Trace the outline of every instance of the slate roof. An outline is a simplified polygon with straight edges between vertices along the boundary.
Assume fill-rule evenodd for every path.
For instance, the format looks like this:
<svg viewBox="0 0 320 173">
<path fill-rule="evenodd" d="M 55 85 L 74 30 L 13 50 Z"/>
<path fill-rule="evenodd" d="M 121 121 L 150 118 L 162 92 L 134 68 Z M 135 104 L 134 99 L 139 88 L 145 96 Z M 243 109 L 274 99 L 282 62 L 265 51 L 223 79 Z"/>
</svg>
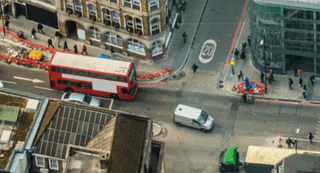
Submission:
<svg viewBox="0 0 320 173">
<path fill-rule="evenodd" d="M 46 113 L 44 120 L 48 120 L 42 123 L 40 129 L 35 145 L 36 148 L 35 153 L 41 154 L 53 157 L 64 159 L 66 154 L 67 144 L 71 144 L 76 145 L 83 146 L 87 145 L 87 142 L 95 136 L 107 123 L 113 116 L 114 118 L 115 113 L 100 112 L 90 109 L 87 107 L 67 106 L 69 105 L 60 104 L 56 111 L 51 115 Z"/>
</svg>

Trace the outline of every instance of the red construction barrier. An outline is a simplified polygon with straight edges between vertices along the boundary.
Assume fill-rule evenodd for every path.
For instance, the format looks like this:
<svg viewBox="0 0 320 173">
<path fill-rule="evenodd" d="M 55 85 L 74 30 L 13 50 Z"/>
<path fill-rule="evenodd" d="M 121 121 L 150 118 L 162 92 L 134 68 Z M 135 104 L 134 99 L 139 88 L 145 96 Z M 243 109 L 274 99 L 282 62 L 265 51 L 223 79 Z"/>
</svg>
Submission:
<svg viewBox="0 0 320 173">
<path fill-rule="evenodd" d="M 257 86 L 248 90 L 246 90 L 245 86 L 245 82 L 239 83 L 238 85 L 238 89 L 237 93 L 242 93 L 240 94 L 245 93 L 253 95 L 251 94 L 257 94 L 261 95 L 265 94 L 265 86 L 262 84 L 255 81 L 250 81 L 249 80 L 250 84 L 254 84 Z"/>
</svg>

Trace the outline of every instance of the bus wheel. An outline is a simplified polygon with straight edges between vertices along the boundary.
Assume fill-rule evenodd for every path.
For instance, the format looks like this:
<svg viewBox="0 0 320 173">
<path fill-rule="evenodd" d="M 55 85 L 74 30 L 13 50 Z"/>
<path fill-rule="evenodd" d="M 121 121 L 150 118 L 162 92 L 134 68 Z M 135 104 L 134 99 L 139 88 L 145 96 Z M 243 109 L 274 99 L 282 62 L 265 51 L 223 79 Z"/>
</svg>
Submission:
<svg viewBox="0 0 320 173">
<path fill-rule="evenodd" d="M 65 88 L 65 92 L 72 92 L 74 91 L 70 88 Z"/>
<path fill-rule="evenodd" d="M 206 132 L 206 130 L 205 129 L 201 129 L 201 132 Z"/>
<path fill-rule="evenodd" d="M 115 94 L 111 94 L 111 96 L 110 97 L 114 99 L 118 99 L 118 96 Z"/>
</svg>

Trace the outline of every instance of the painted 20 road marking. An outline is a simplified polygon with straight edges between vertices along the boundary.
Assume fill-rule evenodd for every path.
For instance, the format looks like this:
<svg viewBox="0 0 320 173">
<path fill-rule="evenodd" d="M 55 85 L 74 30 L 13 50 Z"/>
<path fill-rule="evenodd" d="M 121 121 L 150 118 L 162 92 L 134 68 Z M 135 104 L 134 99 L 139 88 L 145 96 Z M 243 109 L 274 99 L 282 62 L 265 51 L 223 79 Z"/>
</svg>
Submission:
<svg viewBox="0 0 320 173">
<path fill-rule="evenodd" d="M 213 58 L 213 56 L 216 50 L 216 42 L 214 40 L 210 39 L 210 40 L 205 41 L 200 52 L 199 57 L 200 62 L 205 63 L 209 63 Z"/>
</svg>

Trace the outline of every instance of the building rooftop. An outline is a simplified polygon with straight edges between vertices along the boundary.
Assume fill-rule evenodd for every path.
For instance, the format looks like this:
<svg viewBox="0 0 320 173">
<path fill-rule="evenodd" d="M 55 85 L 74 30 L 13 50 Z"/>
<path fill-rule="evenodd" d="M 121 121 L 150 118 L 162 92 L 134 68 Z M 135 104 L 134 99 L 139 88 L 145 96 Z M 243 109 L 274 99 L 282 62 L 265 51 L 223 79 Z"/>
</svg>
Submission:
<svg viewBox="0 0 320 173">
<path fill-rule="evenodd" d="M 301 172 L 320 172 L 320 155 L 315 155 L 304 153 L 306 154 L 294 154 L 283 159 L 283 161 L 284 173 Z"/>
<path fill-rule="evenodd" d="M 93 108 L 89 110 L 89 107 L 81 106 L 73 104 L 67 105 L 62 104 L 59 102 L 50 101 L 49 107 L 46 112 L 38 134 L 37 135 L 35 143 L 36 150 L 35 153 L 40 154 L 46 155 L 57 158 L 64 159 L 65 157 L 67 146 L 69 144 L 83 146 L 87 145 L 87 142 L 95 136 L 107 123 L 115 114 L 111 113 L 97 111 Z"/>
<path fill-rule="evenodd" d="M 252 0 L 255 1 L 257 3 L 269 5 L 280 6 L 286 7 L 291 8 L 289 7 L 306 8 L 318 10 L 320 9 L 320 0 Z"/>
</svg>

